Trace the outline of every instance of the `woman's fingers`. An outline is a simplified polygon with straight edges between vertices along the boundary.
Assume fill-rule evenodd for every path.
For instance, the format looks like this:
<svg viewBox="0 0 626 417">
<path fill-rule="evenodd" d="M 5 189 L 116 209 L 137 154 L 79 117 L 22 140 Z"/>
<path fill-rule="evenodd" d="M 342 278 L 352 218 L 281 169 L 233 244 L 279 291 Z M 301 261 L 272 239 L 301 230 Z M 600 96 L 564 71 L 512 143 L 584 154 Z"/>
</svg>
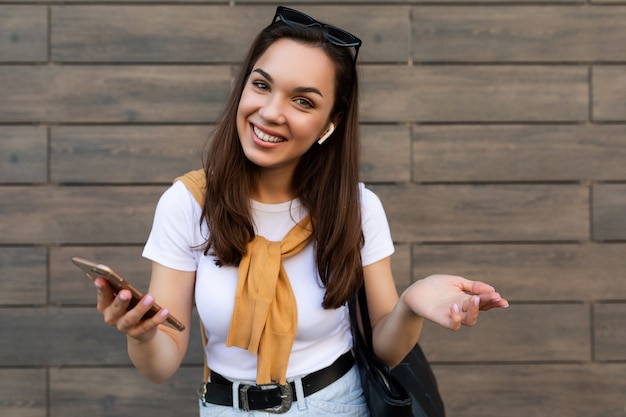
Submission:
<svg viewBox="0 0 626 417">
<path fill-rule="evenodd" d="M 147 319 L 143 319 L 146 314 L 154 306 L 154 297 L 150 295 L 146 295 L 133 307 L 129 309 L 132 299 L 132 293 L 128 290 L 122 290 L 115 294 L 113 290 L 106 280 L 100 277 L 96 278 L 88 275 L 97 289 L 97 309 L 102 315 L 106 324 L 116 327 L 119 331 L 124 333 L 139 340 L 149 340 L 156 332 L 158 325 L 163 323 L 167 318 L 169 314 L 168 309 L 161 309 L 151 317 Z"/>
<path fill-rule="evenodd" d="M 104 321 L 108 324 L 119 328 L 118 323 L 120 320 L 126 313 L 130 304 L 131 298 L 130 291 L 126 290 L 121 290 L 117 295 L 113 297 L 111 301 L 106 308 L 102 312 L 104 316 Z"/>
<path fill-rule="evenodd" d="M 97 309 L 102 313 L 107 309 L 112 302 L 115 296 L 113 291 L 105 279 L 101 278 L 95 278 L 88 275 L 89 278 L 93 280 L 94 284 L 97 289 Z"/>
</svg>

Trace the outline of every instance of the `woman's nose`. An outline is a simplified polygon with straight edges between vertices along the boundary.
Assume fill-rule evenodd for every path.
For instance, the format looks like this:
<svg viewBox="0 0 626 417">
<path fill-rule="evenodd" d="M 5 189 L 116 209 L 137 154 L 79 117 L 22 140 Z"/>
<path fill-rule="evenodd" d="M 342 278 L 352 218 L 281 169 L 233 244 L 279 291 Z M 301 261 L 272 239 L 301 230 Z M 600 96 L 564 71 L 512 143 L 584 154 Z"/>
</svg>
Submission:
<svg viewBox="0 0 626 417">
<path fill-rule="evenodd" d="M 262 118 L 268 122 L 279 124 L 284 122 L 285 118 L 283 110 L 283 105 L 282 101 L 278 95 L 273 94 L 268 96 L 264 102 L 259 110 L 259 113 Z"/>
</svg>

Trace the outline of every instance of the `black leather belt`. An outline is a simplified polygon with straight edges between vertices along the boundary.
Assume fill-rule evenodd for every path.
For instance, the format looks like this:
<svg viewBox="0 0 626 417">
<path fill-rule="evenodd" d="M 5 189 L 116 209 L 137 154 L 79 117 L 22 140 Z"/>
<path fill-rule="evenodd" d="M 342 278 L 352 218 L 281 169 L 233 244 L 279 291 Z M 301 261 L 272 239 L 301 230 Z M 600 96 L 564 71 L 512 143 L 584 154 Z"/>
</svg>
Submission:
<svg viewBox="0 0 626 417">
<path fill-rule="evenodd" d="M 268 412 L 281 414 L 286 412 L 290 409 L 292 402 L 297 401 L 295 383 L 291 382 L 284 385 L 277 384 L 257 385 L 242 384 L 238 386 L 239 402 L 239 408 L 245 411 L 256 410 L 263 410 Z M 324 388 L 340 378 L 348 372 L 354 364 L 354 358 L 350 350 L 337 359 L 332 365 L 303 377 L 302 382 L 305 397 L 314 393 Z M 199 397 L 203 402 L 227 406 L 233 406 L 233 383 L 219 374 L 211 372 L 211 382 L 203 383 L 198 391 Z"/>
</svg>

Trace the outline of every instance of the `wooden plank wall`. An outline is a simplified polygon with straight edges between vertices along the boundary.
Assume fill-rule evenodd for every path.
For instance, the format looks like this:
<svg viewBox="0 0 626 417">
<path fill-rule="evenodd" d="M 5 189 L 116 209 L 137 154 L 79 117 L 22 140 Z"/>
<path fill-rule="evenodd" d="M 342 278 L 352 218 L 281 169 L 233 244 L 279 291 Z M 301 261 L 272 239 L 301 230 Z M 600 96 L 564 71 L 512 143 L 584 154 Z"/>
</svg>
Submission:
<svg viewBox="0 0 626 417">
<path fill-rule="evenodd" d="M 454 333 L 428 325 L 421 341 L 433 364 L 451 417 L 530 416 L 626 417 L 626 282 L 626 6 L 621 0 L 391 1 L 346 0 L 328 3 L 301 0 L 290 4 L 357 33 L 364 40 L 360 68 L 362 79 L 363 179 L 384 200 L 397 248 L 393 267 L 399 289 L 432 272 L 454 273 L 491 282 L 512 301 L 510 309 L 484 315 L 478 327 Z M 184 366 L 172 381 L 160 387 L 147 382 L 129 365 L 123 337 L 104 324 L 94 308 L 94 288 L 68 261 L 75 253 L 103 260 L 146 287 L 150 265 L 139 257 L 158 197 L 176 175 L 200 165 L 204 143 L 229 88 L 237 64 L 254 34 L 271 19 L 275 5 L 268 1 L 87 0 L 0 0 L 0 413 L 3 417 L 166 416 L 197 415 L 194 390 L 201 374 L 201 351 L 197 330 Z"/>
</svg>

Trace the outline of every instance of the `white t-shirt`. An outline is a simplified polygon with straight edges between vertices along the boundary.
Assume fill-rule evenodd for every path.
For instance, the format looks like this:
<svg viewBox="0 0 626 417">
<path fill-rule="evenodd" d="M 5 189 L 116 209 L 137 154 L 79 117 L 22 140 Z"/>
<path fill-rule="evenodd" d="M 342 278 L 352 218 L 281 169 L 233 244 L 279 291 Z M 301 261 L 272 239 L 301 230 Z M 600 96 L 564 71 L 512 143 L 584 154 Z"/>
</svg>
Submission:
<svg viewBox="0 0 626 417">
<path fill-rule="evenodd" d="M 182 182 L 176 182 L 162 196 L 157 206 L 153 226 L 142 256 L 170 268 L 185 271 L 196 271 L 195 300 L 199 315 L 203 323 L 208 341 L 205 352 L 209 368 L 228 378 L 253 382 L 256 378 L 257 357 L 244 349 L 225 346 L 232 315 L 237 278 L 237 267 L 216 267 L 213 257 L 204 255 L 199 248 L 206 240 L 208 230 L 205 223 L 200 226 L 201 208 Z M 351 348 L 352 340 L 347 305 L 336 309 L 323 309 L 321 305 L 324 294 L 324 288 L 319 278 L 315 261 L 314 244 L 310 243 L 299 253 L 282 261 L 297 301 L 297 331 L 287 371 L 287 378 L 308 374 L 332 364 L 334 360 Z M 391 255 L 394 250 L 386 215 L 379 198 L 360 183 L 363 228 L 365 243 L 361 253 L 363 265 L 371 264 Z M 251 202 L 255 233 L 272 241 L 280 241 L 307 213 L 298 200 L 279 204 L 264 204 L 255 201 Z"/>
</svg>

